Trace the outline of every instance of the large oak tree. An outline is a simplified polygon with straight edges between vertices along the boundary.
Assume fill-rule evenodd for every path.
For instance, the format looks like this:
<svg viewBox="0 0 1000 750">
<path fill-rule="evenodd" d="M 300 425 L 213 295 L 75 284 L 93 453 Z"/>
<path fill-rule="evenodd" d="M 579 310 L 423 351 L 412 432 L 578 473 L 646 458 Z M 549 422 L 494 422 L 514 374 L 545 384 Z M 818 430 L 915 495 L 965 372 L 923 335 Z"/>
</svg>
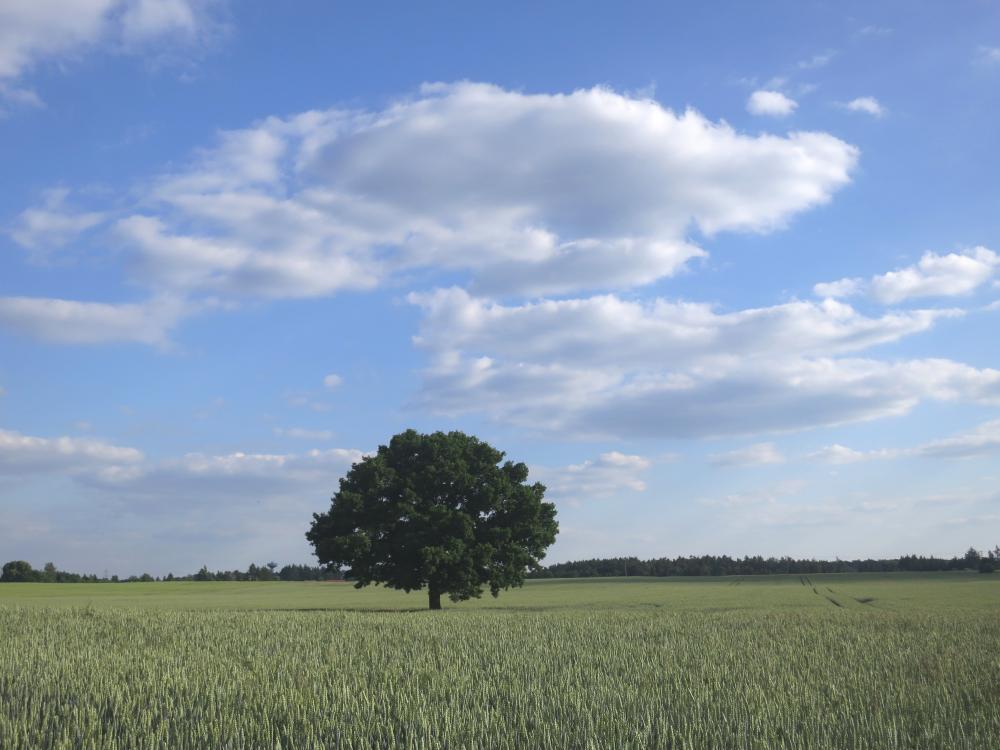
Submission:
<svg viewBox="0 0 1000 750">
<path fill-rule="evenodd" d="M 522 585 L 526 571 L 536 568 L 558 531 L 555 506 L 542 500 L 546 488 L 540 483 L 529 484 L 526 464 L 502 461 L 505 454 L 485 442 L 460 432 L 422 434 L 409 429 L 354 465 L 343 479 L 327 513 L 316 514 L 307 535 L 321 564 L 347 566 L 346 574 L 359 588 L 375 582 L 406 591 L 428 589 L 430 609 L 440 609 L 443 593 L 455 602 L 480 596 L 485 586 L 497 597 L 499 590 Z"/>
</svg>

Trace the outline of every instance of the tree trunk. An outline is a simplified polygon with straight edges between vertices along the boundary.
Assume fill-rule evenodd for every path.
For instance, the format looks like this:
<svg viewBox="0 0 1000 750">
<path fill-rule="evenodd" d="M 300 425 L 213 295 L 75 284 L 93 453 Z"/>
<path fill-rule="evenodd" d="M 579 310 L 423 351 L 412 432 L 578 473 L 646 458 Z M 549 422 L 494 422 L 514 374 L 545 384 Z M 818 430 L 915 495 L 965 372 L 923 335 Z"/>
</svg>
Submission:
<svg viewBox="0 0 1000 750">
<path fill-rule="evenodd" d="M 429 610 L 441 610 L 441 592 L 433 589 L 429 589 Z"/>
</svg>

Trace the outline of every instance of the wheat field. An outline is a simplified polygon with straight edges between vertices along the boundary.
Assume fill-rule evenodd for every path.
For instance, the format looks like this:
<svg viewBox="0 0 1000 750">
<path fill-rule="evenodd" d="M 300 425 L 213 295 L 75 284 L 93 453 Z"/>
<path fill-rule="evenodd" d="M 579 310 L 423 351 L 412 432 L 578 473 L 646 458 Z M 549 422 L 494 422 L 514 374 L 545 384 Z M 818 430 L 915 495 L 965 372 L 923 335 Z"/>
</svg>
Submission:
<svg viewBox="0 0 1000 750">
<path fill-rule="evenodd" d="M 1000 745 L 1000 576 L 930 575 L 532 581 L 524 589 L 427 613 L 423 596 L 340 585 L 275 583 L 85 584 L 8 584 L 0 588 L 0 748 L 827 748 L 986 748 Z"/>
</svg>

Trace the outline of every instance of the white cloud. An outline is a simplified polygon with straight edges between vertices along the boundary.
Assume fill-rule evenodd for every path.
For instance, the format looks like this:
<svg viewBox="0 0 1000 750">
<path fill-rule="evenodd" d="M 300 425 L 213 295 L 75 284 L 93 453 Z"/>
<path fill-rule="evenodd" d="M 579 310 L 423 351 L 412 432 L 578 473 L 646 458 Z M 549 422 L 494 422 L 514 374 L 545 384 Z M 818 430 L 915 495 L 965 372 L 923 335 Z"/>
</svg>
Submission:
<svg viewBox="0 0 1000 750">
<path fill-rule="evenodd" d="M 340 375 L 333 373 L 326 375 L 323 379 L 323 385 L 328 389 L 335 389 L 343 383 L 343 379 Z"/>
<path fill-rule="evenodd" d="M 1000 267 L 1000 255 L 985 247 L 978 246 L 961 252 L 943 255 L 930 252 L 925 253 L 916 264 L 873 277 L 867 282 L 861 279 L 847 278 L 838 281 L 815 285 L 814 290 L 817 295 L 828 297 L 839 297 L 866 292 L 883 304 L 892 304 L 919 297 L 968 295 L 990 280 Z"/>
<path fill-rule="evenodd" d="M 14 78 L 20 75 L 38 59 L 67 53 L 97 40 L 103 34 L 110 13 L 119 3 L 115 0 L 69 0 L 46 2 L 35 0 L 6 0 L 0 7 L 0 78 Z"/>
<path fill-rule="evenodd" d="M 150 43 L 166 39 L 190 41 L 197 39 L 201 32 L 212 25 L 209 10 L 212 3 L 206 0 L 5 0 L 0 5 L 0 94 L 14 94 L 14 98 L 34 97 L 35 103 L 39 101 L 35 92 L 11 85 L 40 63 L 51 60 L 63 61 L 97 48 L 107 50 L 126 49 L 136 52 L 145 52 Z"/>
<path fill-rule="evenodd" d="M 332 431 L 326 430 L 316 430 L 301 428 L 279 428 L 274 429 L 275 436 L 299 439 L 327 441 L 332 439 L 333 435 Z"/>
<path fill-rule="evenodd" d="M 876 117 L 881 117 L 886 114 L 886 110 L 876 98 L 868 96 L 853 99 L 843 106 L 850 111 L 866 113 Z"/>
<path fill-rule="evenodd" d="M 183 317 L 193 311 L 193 306 L 181 300 L 164 295 L 142 303 L 113 304 L 33 297 L 0 297 L 0 324 L 20 334 L 32 336 L 54 342 L 76 344 L 92 344 L 116 342 L 131 342 L 162 346 L 167 344 L 167 334 Z"/>
<path fill-rule="evenodd" d="M 758 90 L 751 94 L 747 102 L 747 111 L 755 115 L 779 117 L 790 115 L 799 106 L 796 102 L 778 91 Z"/>
<path fill-rule="evenodd" d="M 42 205 L 24 210 L 19 216 L 15 227 L 9 231 L 11 236 L 20 246 L 33 250 L 45 250 L 60 247 L 75 239 L 80 234 L 102 222 L 105 215 L 100 212 L 86 212 L 75 210 L 66 203 L 69 191 L 63 187 L 46 191 Z"/>
<path fill-rule="evenodd" d="M 425 373 L 421 404 L 441 414 L 481 413 L 498 420 L 587 438 L 612 436 L 678 438 L 784 432 L 903 415 L 924 399 L 956 400 L 1000 404 L 1000 370 L 980 370 L 947 360 L 914 360 L 892 364 L 866 359 L 786 359 L 737 361 L 679 371 L 630 372 L 611 367 L 577 367 L 494 361 L 487 357 L 464 359 L 442 359 Z"/>
<path fill-rule="evenodd" d="M 0 476 L 5 476 L 38 473 L 93 471 L 111 465 L 127 464 L 133 465 L 143 460 L 143 454 L 134 448 L 117 446 L 97 439 L 69 437 L 46 438 L 24 435 L 17 432 L 0 429 Z"/>
<path fill-rule="evenodd" d="M 818 283 L 814 286 L 814 293 L 818 296 L 826 298 L 839 298 L 856 295 L 862 292 L 865 287 L 865 280 L 858 278 L 844 278 L 834 282 Z"/>
<path fill-rule="evenodd" d="M 536 479 L 546 485 L 548 498 L 574 505 L 587 501 L 617 497 L 626 492 L 641 492 L 646 490 L 646 483 L 640 476 L 652 466 L 651 460 L 641 456 L 625 454 L 617 451 L 602 453 L 596 460 L 590 460 L 560 468 L 532 467 L 531 478 Z"/>
<path fill-rule="evenodd" d="M 364 454 L 359 450 L 336 448 L 327 450 L 314 449 L 302 454 L 275 454 L 235 452 L 221 455 L 194 453 L 152 464 L 143 464 L 124 467 L 114 466 L 83 478 L 89 484 L 128 498 L 154 497 L 195 498 L 197 503 L 223 502 L 235 496 L 245 496 L 248 492 L 271 496 L 309 488 L 328 493 L 335 489 L 337 480 L 354 463 L 361 460 Z"/>
<path fill-rule="evenodd" d="M 258 453 L 237 451 L 223 454 L 190 453 L 178 458 L 150 462 L 135 448 L 117 446 L 99 439 L 74 437 L 42 438 L 0 428 L 0 476 L 69 476 L 91 487 L 97 487 L 130 499 L 141 496 L 159 496 L 178 504 L 185 497 L 196 497 L 198 503 L 212 503 L 215 499 L 247 491 L 275 494 L 306 487 L 322 488 L 321 496 L 336 486 L 337 478 L 366 455 L 359 450 L 338 448 L 283 454 Z"/>
<path fill-rule="evenodd" d="M 930 457 L 951 458 L 963 458 L 1000 453 L 1000 420 L 993 420 L 984 423 L 969 432 L 930 442 L 919 447 L 914 451 L 917 455 Z"/>
<path fill-rule="evenodd" d="M 1000 371 L 973 369 L 944 359 L 886 363 L 868 359 L 833 359 L 829 355 L 855 352 L 928 329 L 938 317 L 960 314 L 955 311 L 916 311 L 869 318 L 831 299 L 819 304 L 801 302 L 722 314 L 705 305 L 657 300 L 647 303 L 629 302 L 610 296 L 505 306 L 474 298 L 462 290 L 452 289 L 409 298 L 425 308 L 426 316 L 416 343 L 431 354 L 419 400 L 425 407 L 442 414 L 480 412 L 501 420 L 583 436 L 634 436 L 684 437 L 784 431 L 903 414 L 924 398 L 988 401 L 1000 399 Z"/>
<path fill-rule="evenodd" d="M 911 448 L 858 451 L 838 444 L 830 445 L 808 456 L 810 458 L 836 464 L 844 464 L 875 460 L 888 460 L 915 457 L 946 458 L 969 458 L 1000 453 L 1000 420 L 993 420 L 981 424 L 970 431 L 946 438 L 936 440 Z"/>
<path fill-rule="evenodd" d="M 190 37 L 194 36 L 197 32 L 199 21 L 197 8 L 190 0 L 131 0 L 127 5 L 121 17 L 122 34 L 125 41 L 132 44 L 143 42 L 166 33 L 178 33 Z"/>
<path fill-rule="evenodd" d="M 867 451 L 860 451 L 838 444 L 832 444 L 810 454 L 808 458 L 830 464 L 841 465 L 864 462 L 874 460 L 896 458 L 899 452 L 886 449 Z"/>
<path fill-rule="evenodd" d="M 961 314 L 952 310 L 922 310 L 892 313 L 878 318 L 865 317 L 846 304 L 833 300 L 792 302 L 780 305 L 723 313 L 706 304 L 655 299 L 647 302 L 629 301 L 612 295 L 505 306 L 475 297 L 456 287 L 425 294 L 410 294 L 410 301 L 421 306 L 426 313 L 416 344 L 451 361 L 458 354 L 540 365 L 559 364 L 590 368 L 611 367 L 626 369 L 674 369 L 730 362 L 735 358 L 751 359 L 843 353 L 857 351 L 930 329 L 937 319 Z"/>
<path fill-rule="evenodd" d="M 631 98 L 600 88 L 556 95 L 519 93 L 484 84 L 424 85 L 419 95 L 375 111 L 328 110 L 265 120 L 247 130 L 222 133 L 218 147 L 205 152 L 188 170 L 162 177 L 142 212 L 119 221 L 118 234 L 136 259 L 134 271 L 148 283 L 192 290 L 279 297 L 325 295 L 344 289 L 368 288 L 419 267 L 469 272 L 475 288 L 486 292 L 565 293 L 584 288 L 625 288 L 679 273 L 689 261 L 705 254 L 688 236 L 693 227 L 708 235 L 722 231 L 770 231 L 781 227 L 795 214 L 824 203 L 847 182 L 859 154 L 855 148 L 825 133 L 747 136 L 690 110 L 679 115 L 648 99 Z"/>
<path fill-rule="evenodd" d="M 751 445 L 743 448 L 712 456 L 711 461 L 713 465 L 726 467 L 731 466 L 750 466 L 780 464 L 785 462 L 785 457 L 777 448 L 774 443 L 766 442 Z"/>
<path fill-rule="evenodd" d="M 302 453 L 277 454 L 236 451 L 222 454 L 194 453 L 170 460 L 144 461 L 139 453 L 93 441 L 60 438 L 46 441 L 44 451 L 36 447 L 41 439 L 0 432 L 0 478 L 9 474 L 18 482 L 62 476 L 77 484 L 87 503 L 63 505 L 57 513 L 47 504 L 20 503 L 21 513 L 0 505 L 0 541 L 6 548 L 26 550 L 17 554 L 31 560 L 30 549 L 41 555 L 55 543 L 69 558 L 60 563 L 70 569 L 108 569 L 120 573 L 134 573 L 144 568 L 156 572 L 193 573 L 203 562 L 215 570 L 272 558 L 284 562 L 304 562 L 313 558 L 302 534 L 314 512 L 325 510 L 340 478 L 364 454 L 352 449 L 314 450 Z M 10 434 L 14 435 L 15 450 L 4 448 Z M 73 555 L 86 556 L 74 564 Z"/>
</svg>

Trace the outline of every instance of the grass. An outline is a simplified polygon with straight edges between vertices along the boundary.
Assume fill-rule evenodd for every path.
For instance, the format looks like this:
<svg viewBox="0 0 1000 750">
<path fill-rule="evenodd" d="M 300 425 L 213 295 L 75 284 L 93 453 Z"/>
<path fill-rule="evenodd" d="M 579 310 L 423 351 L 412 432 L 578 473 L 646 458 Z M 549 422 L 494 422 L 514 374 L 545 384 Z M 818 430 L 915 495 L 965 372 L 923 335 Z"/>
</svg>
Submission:
<svg viewBox="0 0 1000 750">
<path fill-rule="evenodd" d="M 429 613 L 424 595 L 317 583 L 15 584 L 0 586 L 0 747 L 6 748 L 410 748 L 980 748 L 1000 746 L 1000 577 L 969 574 L 892 575 L 536 581 L 519 590 Z"/>
</svg>

